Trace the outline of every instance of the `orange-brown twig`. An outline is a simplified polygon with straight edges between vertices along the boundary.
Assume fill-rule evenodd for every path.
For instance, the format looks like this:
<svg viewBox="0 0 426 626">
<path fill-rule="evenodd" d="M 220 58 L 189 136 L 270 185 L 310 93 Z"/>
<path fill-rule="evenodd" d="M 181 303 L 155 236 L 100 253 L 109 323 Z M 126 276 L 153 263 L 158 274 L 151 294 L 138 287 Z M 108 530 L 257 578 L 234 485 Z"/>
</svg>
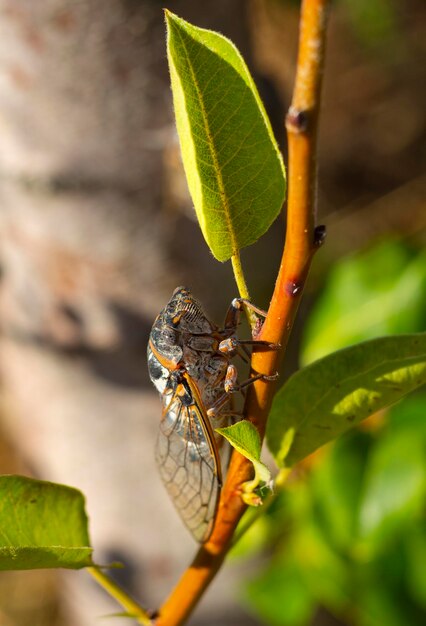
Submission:
<svg viewBox="0 0 426 626">
<path fill-rule="evenodd" d="M 325 37 L 329 0 L 304 0 L 302 4 L 296 80 L 292 102 L 286 118 L 289 153 L 289 182 L 287 228 L 284 252 L 268 314 L 258 338 L 282 345 L 284 351 L 287 343 L 314 252 L 322 242 L 325 230 L 321 227 L 315 228 L 316 198 L 316 154 L 317 132 L 325 43 Z M 201 546 L 193 562 L 184 573 L 169 597 L 160 609 L 156 622 L 158 626 L 179 626 L 185 622 L 220 567 L 228 551 L 235 528 L 246 507 L 239 494 L 240 485 L 251 477 L 252 466 L 249 461 L 234 451 L 220 502 L 214 530 L 208 542 Z M 263 437 L 274 390 L 273 384 L 259 380 L 249 388 L 245 406 L 245 416 L 254 423 Z M 253 370 L 267 374 L 275 373 L 279 364 L 280 354 L 275 351 L 254 353 L 252 360 Z"/>
</svg>

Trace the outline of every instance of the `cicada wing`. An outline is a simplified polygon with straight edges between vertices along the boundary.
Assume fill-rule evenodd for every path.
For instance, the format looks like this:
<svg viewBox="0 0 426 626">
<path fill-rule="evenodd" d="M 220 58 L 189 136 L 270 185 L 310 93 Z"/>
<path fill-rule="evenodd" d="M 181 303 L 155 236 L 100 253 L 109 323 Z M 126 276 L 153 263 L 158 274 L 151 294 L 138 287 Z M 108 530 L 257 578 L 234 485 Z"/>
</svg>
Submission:
<svg viewBox="0 0 426 626">
<path fill-rule="evenodd" d="M 202 409 L 197 403 L 185 407 L 176 394 L 166 405 L 160 427 L 156 450 L 156 459 L 163 482 L 181 518 L 196 540 L 201 543 L 209 539 L 213 526 L 221 488 L 215 443 L 205 427 Z"/>
</svg>

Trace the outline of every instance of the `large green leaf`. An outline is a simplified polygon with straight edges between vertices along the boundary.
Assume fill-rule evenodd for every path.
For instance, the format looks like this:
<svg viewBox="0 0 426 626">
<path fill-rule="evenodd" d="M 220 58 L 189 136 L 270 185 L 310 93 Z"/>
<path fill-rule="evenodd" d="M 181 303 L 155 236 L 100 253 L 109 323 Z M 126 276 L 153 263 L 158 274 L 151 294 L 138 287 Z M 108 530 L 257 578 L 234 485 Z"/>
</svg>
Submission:
<svg viewBox="0 0 426 626">
<path fill-rule="evenodd" d="M 285 191 L 285 176 L 283 163 L 268 119 L 251 76 L 239 52 L 231 42 L 220 34 L 193 26 L 166 10 L 168 33 L 168 56 L 176 120 L 184 166 L 189 188 L 202 232 L 214 256 L 221 261 L 227 260 L 241 248 L 253 243 L 266 231 L 277 216 L 283 203 Z"/>
<path fill-rule="evenodd" d="M 267 426 L 267 442 L 278 464 L 289 466 L 302 459 L 324 444 L 332 440 L 373 413 L 395 402 L 426 382 L 426 333 L 381 338 L 359 344 L 332 354 L 297 372 L 286 383 L 276 395 Z"/>
<path fill-rule="evenodd" d="M 359 342 L 386 335 L 425 331 L 426 307 L 426 256 L 423 251 L 417 254 L 398 241 L 384 241 L 372 248 L 343 259 L 332 270 L 304 330 L 301 364 L 306 365 L 334 351 Z"/>
<path fill-rule="evenodd" d="M 83 495 L 77 490 L 66 486 L 19 476 L 0 476 L 0 570 L 17 570 L 60 567 L 76 569 L 92 565 L 90 544 Z"/>
</svg>

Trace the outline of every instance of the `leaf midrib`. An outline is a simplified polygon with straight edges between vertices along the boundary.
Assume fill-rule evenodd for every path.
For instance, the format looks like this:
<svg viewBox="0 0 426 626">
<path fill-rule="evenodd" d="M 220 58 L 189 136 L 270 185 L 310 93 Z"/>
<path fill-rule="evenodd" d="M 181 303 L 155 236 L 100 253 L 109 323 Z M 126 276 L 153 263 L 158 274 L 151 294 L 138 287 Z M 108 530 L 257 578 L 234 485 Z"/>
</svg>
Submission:
<svg viewBox="0 0 426 626">
<path fill-rule="evenodd" d="M 223 211 L 228 229 L 229 236 L 231 241 L 232 254 L 235 255 L 239 252 L 236 238 L 233 228 L 229 204 L 227 201 L 225 187 L 221 171 L 219 165 L 217 154 L 209 124 L 205 104 L 202 96 L 202 92 L 199 85 L 183 38 L 179 30 L 178 31 L 179 36 L 191 76 L 196 92 L 200 107 L 205 132 L 207 137 L 214 170 L 221 199 Z"/>
</svg>

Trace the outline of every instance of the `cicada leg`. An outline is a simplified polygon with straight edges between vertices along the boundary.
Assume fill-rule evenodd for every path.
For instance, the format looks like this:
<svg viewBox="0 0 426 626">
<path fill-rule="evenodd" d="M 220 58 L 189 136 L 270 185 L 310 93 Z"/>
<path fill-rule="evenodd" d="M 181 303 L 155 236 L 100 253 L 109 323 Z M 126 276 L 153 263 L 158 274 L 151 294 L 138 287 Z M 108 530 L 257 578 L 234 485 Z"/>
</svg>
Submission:
<svg viewBox="0 0 426 626">
<path fill-rule="evenodd" d="M 252 346 L 258 348 L 263 348 L 267 350 L 278 350 L 281 346 L 277 344 L 266 341 L 260 340 L 241 340 L 234 337 L 230 337 L 221 341 L 218 347 L 219 352 L 228 356 L 232 358 L 233 356 L 237 355 L 242 356 L 238 348 L 243 348 L 246 346 Z M 246 353 L 248 357 L 250 353 Z"/>
<path fill-rule="evenodd" d="M 272 375 L 257 374 L 240 383 L 239 384 L 237 378 L 238 374 L 236 368 L 233 364 L 229 364 L 227 370 L 224 383 L 224 392 L 207 411 L 208 418 L 214 418 L 219 414 L 223 406 L 229 400 L 229 394 L 243 391 L 248 386 L 258 380 L 273 381 L 277 379 L 279 375 L 278 372 Z"/>
<path fill-rule="evenodd" d="M 237 371 L 234 365 L 230 364 L 227 371 L 225 379 L 224 386 L 225 393 L 233 393 L 241 391 L 258 380 L 271 381 L 275 381 L 279 375 L 277 371 L 274 375 L 256 374 L 250 377 L 241 383 L 238 383 L 237 378 Z"/>
<path fill-rule="evenodd" d="M 234 298 L 231 303 L 226 314 L 224 322 L 224 328 L 236 330 L 239 320 L 243 306 L 246 306 L 259 315 L 264 318 L 266 317 L 267 313 L 258 307 L 252 304 L 249 300 L 242 298 Z"/>
<path fill-rule="evenodd" d="M 254 305 L 249 300 L 242 298 L 234 298 L 231 303 L 226 314 L 224 322 L 224 331 L 229 333 L 231 342 L 234 340 L 243 307 L 245 306 L 253 311 L 261 317 L 265 318 L 267 314 L 265 311 Z M 255 339 L 249 340 L 236 340 L 241 349 L 239 353 L 244 352 L 246 356 L 251 356 L 245 346 L 251 345 L 254 348 L 279 349 L 280 345 Z M 219 350 L 225 351 L 227 339 L 225 339 L 225 344 L 222 342 Z M 231 356 L 237 355 L 237 349 L 233 346 L 234 351 Z M 257 334 L 261 326 L 260 319 L 259 321 L 259 327 L 255 333 Z"/>
</svg>

